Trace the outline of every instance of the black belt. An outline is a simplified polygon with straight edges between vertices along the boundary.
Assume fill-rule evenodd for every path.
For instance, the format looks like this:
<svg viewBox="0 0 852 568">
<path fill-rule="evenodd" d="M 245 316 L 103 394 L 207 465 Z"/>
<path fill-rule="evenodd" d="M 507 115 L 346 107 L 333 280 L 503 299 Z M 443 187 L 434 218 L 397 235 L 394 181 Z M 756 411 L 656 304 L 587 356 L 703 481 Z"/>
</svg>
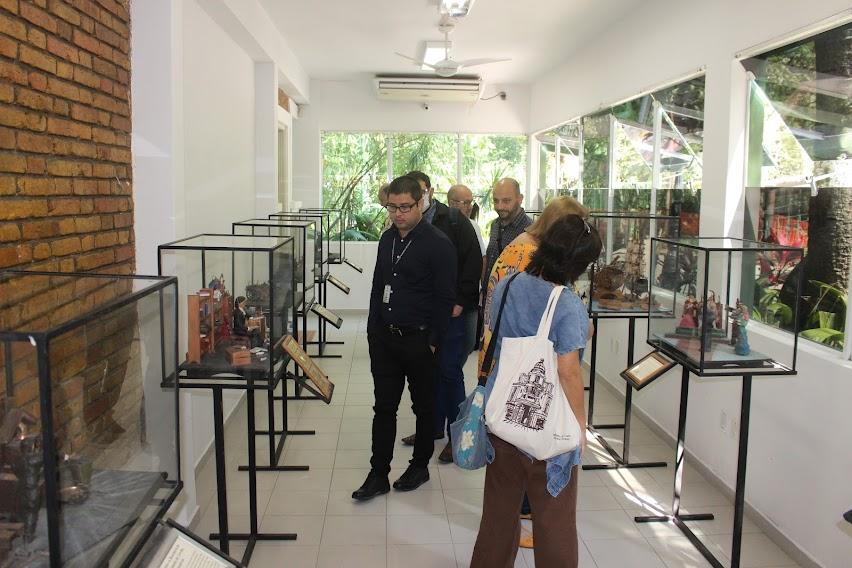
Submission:
<svg viewBox="0 0 852 568">
<path fill-rule="evenodd" d="M 428 331 L 428 327 L 424 325 L 418 326 L 397 326 L 393 324 L 384 325 L 384 328 L 388 333 L 402 337 L 403 336 L 417 334 L 421 334 Z"/>
</svg>

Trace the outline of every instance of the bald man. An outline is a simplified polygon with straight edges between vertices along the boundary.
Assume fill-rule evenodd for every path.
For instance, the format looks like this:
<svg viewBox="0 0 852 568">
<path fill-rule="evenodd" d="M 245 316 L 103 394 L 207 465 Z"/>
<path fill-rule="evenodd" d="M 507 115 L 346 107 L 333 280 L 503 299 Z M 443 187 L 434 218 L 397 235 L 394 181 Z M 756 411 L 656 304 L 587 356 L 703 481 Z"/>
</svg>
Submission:
<svg viewBox="0 0 852 568">
<path fill-rule="evenodd" d="M 474 220 L 470 219 L 474 202 L 472 191 L 466 185 L 458 184 L 450 187 L 447 194 L 449 207 L 458 209 L 465 217 L 469 219 L 476 233 L 479 243 L 483 258 L 486 253 L 486 248 L 479 225 Z"/>
<path fill-rule="evenodd" d="M 492 193 L 493 206 L 499 217 L 492 222 L 489 241 L 486 251 L 486 262 L 482 285 L 484 291 L 487 287 L 487 282 L 495 262 L 504 248 L 523 232 L 534 221 L 523 211 L 523 198 L 518 181 L 512 178 L 503 178 L 495 183 Z"/>
</svg>

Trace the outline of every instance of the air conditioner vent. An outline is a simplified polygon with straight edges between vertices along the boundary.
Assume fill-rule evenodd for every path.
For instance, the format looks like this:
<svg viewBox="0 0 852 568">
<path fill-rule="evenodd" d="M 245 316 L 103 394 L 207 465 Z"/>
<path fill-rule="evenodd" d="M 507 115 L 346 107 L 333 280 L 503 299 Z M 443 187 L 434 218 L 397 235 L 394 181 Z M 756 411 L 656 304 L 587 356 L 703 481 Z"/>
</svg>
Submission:
<svg viewBox="0 0 852 568">
<path fill-rule="evenodd" d="M 448 78 L 444 78 L 435 76 L 377 75 L 374 80 L 378 98 L 384 100 L 407 101 L 426 101 L 473 102 L 477 101 L 481 95 L 482 81 L 477 75 L 459 75 Z"/>
</svg>

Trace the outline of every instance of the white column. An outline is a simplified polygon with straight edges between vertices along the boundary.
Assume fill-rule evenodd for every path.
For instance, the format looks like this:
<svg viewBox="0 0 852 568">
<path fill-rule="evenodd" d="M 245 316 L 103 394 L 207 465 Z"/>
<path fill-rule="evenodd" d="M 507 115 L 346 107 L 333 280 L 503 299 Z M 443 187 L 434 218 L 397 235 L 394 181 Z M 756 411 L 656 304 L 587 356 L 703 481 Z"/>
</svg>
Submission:
<svg viewBox="0 0 852 568">
<path fill-rule="evenodd" d="M 147 0 L 131 3 L 131 17 L 133 24 L 131 62 L 133 72 L 131 76 L 133 129 L 132 136 L 133 181 L 137 274 L 157 274 L 157 245 L 185 236 L 183 89 L 182 77 L 183 73 L 182 0 Z M 192 413 L 191 394 L 180 393 L 180 424 L 181 474 L 184 487 L 176 505 L 175 517 L 180 523 L 189 524 L 198 511 L 195 477 L 196 460 L 192 440 Z M 149 341 L 157 340 L 158 331 L 143 327 L 143 358 Z"/>
<path fill-rule="evenodd" d="M 133 26 L 132 43 L 132 73 L 131 77 L 133 130 L 132 136 L 133 179 L 137 274 L 157 274 L 157 244 L 182 237 L 185 224 L 183 196 L 183 108 L 182 65 L 182 0 L 152 0 L 148 2 L 134 2 L 131 6 Z"/>
<path fill-rule="evenodd" d="M 713 119 L 704 121 L 703 180 L 701 202 L 700 236 L 715 236 L 742 237 L 745 172 L 745 162 L 748 94 L 748 80 L 746 72 L 740 63 L 726 56 L 717 56 L 713 61 L 708 62 L 705 82 L 706 90 L 704 115 Z"/>
<path fill-rule="evenodd" d="M 278 90 L 277 71 L 274 63 L 262 61 L 254 63 L 255 75 L 255 215 L 264 219 L 268 214 L 277 212 L 278 194 Z"/>
</svg>

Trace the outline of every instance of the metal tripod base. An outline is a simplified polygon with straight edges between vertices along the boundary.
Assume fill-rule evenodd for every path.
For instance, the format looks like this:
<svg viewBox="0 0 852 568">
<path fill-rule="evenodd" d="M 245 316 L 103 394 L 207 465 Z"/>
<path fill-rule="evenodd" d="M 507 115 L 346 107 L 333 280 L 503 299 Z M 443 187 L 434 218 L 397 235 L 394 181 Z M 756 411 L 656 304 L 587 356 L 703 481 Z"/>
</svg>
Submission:
<svg viewBox="0 0 852 568">
<path fill-rule="evenodd" d="M 303 465 L 305 466 L 300 465 L 294 466 L 276 465 L 266 466 L 258 465 L 253 469 L 258 472 L 271 472 L 294 471 L 309 471 L 309 466 Z M 248 466 L 239 466 L 237 471 L 250 471 Z"/>
<path fill-rule="evenodd" d="M 624 455 L 619 455 L 615 449 L 598 433 L 596 432 L 594 427 L 588 427 L 587 429 L 597 442 L 605 449 L 612 459 L 614 463 L 602 464 L 587 464 L 582 466 L 582 470 L 603 470 L 626 469 L 657 468 L 668 467 L 668 463 L 663 461 L 645 462 L 630 462 L 628 458 L 627 449 L 626 445 Z"/>
<path fill-rule="evenodd" d="M 605 470 L 626 469 L 657 468 L 668 467 L 668 462 L 642 462 L 622 463 L 618 463 L 606 464 L 591 464 L 583 465 L 583 470 Z"/>
<path fill-rule="evenodd" d="M 686 524 L 687 521 L 701 521 L 712 520 L 716 517 L 712 514 L 678 514 L 676 515 L 648 516 L 637 516 L 633 518 L 636 523 L 650 523 L 661 522 L 672 523 L 680 530 L 702 555 L 713 568 L 726 568 L 713 554 Z"/>
<path fill-rule="evenodd" d="M 296 541 L 298 536 L 294 533 L 230 533 L 227 538 L 232 541 L 248 541 L 241 561 L 241 565 L 248 566 L 255 547 L 258 541 Z M 211 533 L 209 541 L 220 541 L 221 537 L 219 533 Z"/>
</svg>

